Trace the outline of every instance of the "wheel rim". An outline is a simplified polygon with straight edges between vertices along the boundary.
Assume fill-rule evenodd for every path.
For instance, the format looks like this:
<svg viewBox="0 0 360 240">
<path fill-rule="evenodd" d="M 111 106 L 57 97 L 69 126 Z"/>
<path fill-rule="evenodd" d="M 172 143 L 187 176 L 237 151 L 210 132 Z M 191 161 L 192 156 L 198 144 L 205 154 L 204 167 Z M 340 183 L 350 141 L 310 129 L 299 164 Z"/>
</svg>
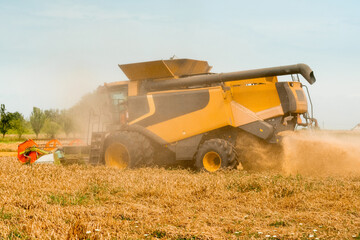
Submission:
<svg viewBox="0 0 360 240">
<path fill-rule="evenodd" d="M 203 158 L 203 165 L 206 170 L 210 172 L 212 172 L 216 171 L 221 168 L 221 158 L 218 153 L 211 151 L 206 153 Z"/>
<path fill-rule="evenodd" d="M 128 152 L 126 148 L 123 144 L 119 143 L 113 143 L 106 149 L 105 156 L 105 164 L 108 166 L 117 168 L 122 169 L 124 169 L 128 167 L 130 158 Z"/>
</svg>

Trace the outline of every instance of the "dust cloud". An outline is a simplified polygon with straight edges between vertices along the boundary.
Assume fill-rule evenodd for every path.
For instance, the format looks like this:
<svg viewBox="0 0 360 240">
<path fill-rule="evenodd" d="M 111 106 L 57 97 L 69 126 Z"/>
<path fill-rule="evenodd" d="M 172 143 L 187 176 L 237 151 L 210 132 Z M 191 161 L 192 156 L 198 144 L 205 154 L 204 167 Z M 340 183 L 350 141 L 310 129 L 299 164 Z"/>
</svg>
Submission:
<svg viewBox="0 0 360 240">
<path fill-rule="evenodd" d="M 111 117 L 109 106 L 109 100 L 106 94 L 96 90 L 83 96 L 80 101 L 68 110 L 73 121 L 76 129 L 77 137 L 90 138 L 92 132 L 101 132 L 106 130 L 105 127 L 111 121 Z"/>
<path fill-rule="evenodd" d="M 282 144 L 283 148 L 282 165 L 282 169 L 285 173 L 290 174 L 319 175 L 342 175 L 355 173 L 356 174 L 360 174 L 360 133 L 348 131 L 300 131 L 284 137 Z"/>
</svg>

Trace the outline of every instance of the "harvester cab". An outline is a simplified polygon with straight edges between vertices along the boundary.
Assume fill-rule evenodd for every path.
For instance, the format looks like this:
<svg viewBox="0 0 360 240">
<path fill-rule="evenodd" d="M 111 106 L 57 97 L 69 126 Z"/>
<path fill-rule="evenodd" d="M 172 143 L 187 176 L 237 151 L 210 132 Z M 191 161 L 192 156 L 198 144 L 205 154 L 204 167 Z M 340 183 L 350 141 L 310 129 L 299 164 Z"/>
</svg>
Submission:
<svg viewBox="0 0 360 240">
<path fill-rule="evenodd" d="M 246 141 L 245 135 L 254 137 L 268 143 L 279 143 L 280 133 L 284 131 L 294 131 L 297 125 L 310 126 L 317 121 L 308 114 L 308 103 L 304 86 L 299 80 L 286 82 L 278 82 L 277 76 L 286 75 L 302 75 L 311 85 L 316 81 L 312 70 L 306 64 L 300 64 L 227 73 L 210 73 L 211 68 L 206 61 L 187 59 L 172 59 L 130 64 L 118 65 L 130 81 L 117 82 L 104 84 L 101 91 L 107 93 L 113 118 L 112 123 L 103 137 L 101 159 L 101 163 L 122 168 L 127 168 L 150 165 L 156 163 L 172 164 L 186 162 L 211 172 L 223 168 L 234 168 L 240 163 L 247 162 L 241 150 L 236 149 L 237 144 Z"/>
<path fill-rule="evenodd" d="M 115 124 L 126 124 L 127 120 L 127 109 L 128 87 L 128 81 L 121 81 L 119 82 L 109 83 L 105 83 L 101 90 L 107 94 L 108 96 L 108 100 L 110 104 L 108 104 L 112 117 L 112 123 Z"/>
</svg>

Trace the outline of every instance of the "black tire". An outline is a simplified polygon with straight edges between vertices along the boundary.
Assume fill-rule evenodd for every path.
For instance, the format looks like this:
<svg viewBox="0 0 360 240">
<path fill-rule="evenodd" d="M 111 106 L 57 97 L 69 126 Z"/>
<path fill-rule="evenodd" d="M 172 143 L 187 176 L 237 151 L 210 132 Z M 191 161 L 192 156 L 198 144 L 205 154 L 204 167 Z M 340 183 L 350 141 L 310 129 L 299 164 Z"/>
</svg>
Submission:
<svg viewBox="0 0 360 240">
<path fill-rule="evenodd" d="M 149 166 L 153 164 L 153 158 L 154 152 L 153 147 L 149 139 L 148 139 L 140 133 L 127 131 L 122 131 L 113 134 L 106 139 L 104 147 L 104 161 L 105 165 L 116 167 L 121 169 L 130 168 L 134 168 L 144 166 Z"/>
<path fill-rule="evenodd" d="M 214 172 L 220 169 L 227 169 L 225 168 L 234 169 L 238 164 L 237 159 L 237 155 L 234 147 L 231 143 L 223 139 L 217 139 L 211 139 L 206 141 L 200 146 L 196 155 L 195 163 L 195 167 L 199 170 L 204 170 L 210 172 Z"/>
</svg>

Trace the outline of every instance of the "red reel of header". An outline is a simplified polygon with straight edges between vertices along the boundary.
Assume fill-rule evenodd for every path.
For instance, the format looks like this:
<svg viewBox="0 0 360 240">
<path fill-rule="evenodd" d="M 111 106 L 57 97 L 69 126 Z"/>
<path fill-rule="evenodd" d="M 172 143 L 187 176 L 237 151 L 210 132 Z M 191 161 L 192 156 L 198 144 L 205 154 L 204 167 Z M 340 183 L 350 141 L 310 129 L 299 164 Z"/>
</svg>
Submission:
<svg viewBox="0 0 360 240">
<path fill-rule="evenodd" d="M 18 160 L 23 163 L 33 163 L 38 159 L 39 155 L 36 151 L 34 151 L 26 152 L 26 149 L 34 147 L 36 148 L 39 146 L 31 139 L 29 139 L 24 142 L 18 145 Z"/>
</svg>

